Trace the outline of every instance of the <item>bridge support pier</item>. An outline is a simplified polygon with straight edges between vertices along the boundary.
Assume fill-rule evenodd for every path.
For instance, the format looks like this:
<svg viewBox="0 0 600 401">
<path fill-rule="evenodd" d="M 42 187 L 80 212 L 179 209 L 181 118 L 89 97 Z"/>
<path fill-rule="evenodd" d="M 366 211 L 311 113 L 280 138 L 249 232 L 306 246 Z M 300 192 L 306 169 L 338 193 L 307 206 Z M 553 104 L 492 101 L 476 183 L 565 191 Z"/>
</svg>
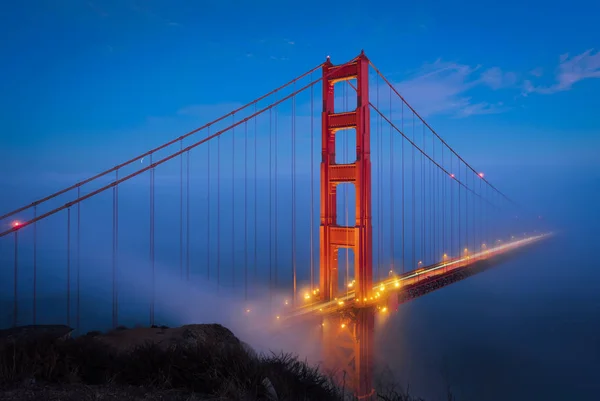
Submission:
<svg viewBox="0 0 600 401">
<path fill-rule="evenodd" d="M 324 317 L 322 325 L 324 361 L 326 369 L 334 372 L 334 377 L 339 385 L 344 387 L 348 391 L 353 392 L 360 400 L 375 400 L 372 380 L 373 370 L 374 327 L 375 307 L 369 307 L 345 311 L 339 314 Z"/>
</svg>

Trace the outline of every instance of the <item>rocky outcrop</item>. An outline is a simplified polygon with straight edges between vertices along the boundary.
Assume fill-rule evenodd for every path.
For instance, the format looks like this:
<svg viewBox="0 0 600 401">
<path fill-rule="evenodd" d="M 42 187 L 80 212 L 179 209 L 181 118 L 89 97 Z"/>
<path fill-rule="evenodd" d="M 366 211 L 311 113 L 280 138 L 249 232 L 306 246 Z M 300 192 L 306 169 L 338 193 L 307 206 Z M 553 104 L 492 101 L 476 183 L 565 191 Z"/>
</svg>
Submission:
<svg viewBox="0 0 600 401">
<path fill-rule="evenodd" d="M 193 324 L 174 328 L 162 327 L 137 327 L 129 329 L 122 327 L 106 333 L 92 332 L 75 339 L 68 340 L 73 330 L 66 326 L 25 326 L 0 331 L 0 344 L 4 343 L 7 347 L 0 347 L 10 357 L 15 358 L 16 364 L 6 358 L 7 368 L 0 367 L 0 400 L 31 400 L 43 393 L 47 399 L 82 400 L 89 399 L 87 392 L 94 385 L 94 400 L 136 399 L 141 401 L 168 400 L 179 401 L 179 395 L 186 393 L 188 401 L 213 399 L 202 394 L 210 394 L 226 399 L 239 399 L 277 401 L 279 389 L 283 384 L 277 378 L 280 372 L 271 369 L 249 345 L 241 341 L 227 328 L 218 324 Z M 152 389 L 144 387 L 148 380 L 163 395 L 157 398 Z M 69 361 L 68 364 L 53 365 L 58 360 Z M 53 366 L 51 370 L 39 370 L 39 366 Z M 2 387 L 3 379 L 13 385 Z M 156 347 L 142 347 L 150 343 Z M 135 395 L 130 391 L 139 388 Z M 104 384 L 105 378 L 112 378 Z"/>
<path fill-rule="evenodd" d="M 58 340 L 63 340 L 69 338 L 73 330 L 73 329 L 65 325 L 29 325 L 25 326 L 20 326 L 8 329 L 0 330 L 0 347 L 8 341 L 35 341 L 43 337 Z"/>
<path fill-rule="evenodd" d="M 138 327 L 129 329 L 114 330 L 105 334 L 101 334 L 95 337 L 99 341 L 104 343 L 121 351 L 126 351 L 139 346 L 149 343 L 153 343 L 164 349 L 175 346 L 192 346 L 199 343 L 205 344 L 209 344 L 218 348 L 233 347 L 244 347 L 241 342 L 230 330 L 223 326 L 218 324 L 192 324 L 174 328 L 159 327 L 147 328 Z"/>
</svg>

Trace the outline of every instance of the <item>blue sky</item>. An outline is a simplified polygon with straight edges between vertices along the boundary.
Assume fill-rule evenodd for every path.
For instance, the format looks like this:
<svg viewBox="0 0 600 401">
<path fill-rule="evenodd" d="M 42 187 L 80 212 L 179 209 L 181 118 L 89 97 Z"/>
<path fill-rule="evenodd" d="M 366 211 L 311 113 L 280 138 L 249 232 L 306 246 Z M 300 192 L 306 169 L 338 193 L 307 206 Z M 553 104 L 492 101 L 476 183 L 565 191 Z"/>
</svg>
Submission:
<svg viewBox="0 0 600 401">
<path fill-rule="evenodd" d="M 99 1 L 37 1 L 14 2 L 4 6 L 1 16 L 0 108 L 4 128 L 0 134 L 0 169 L 5 180 L 44 173 L 72 183 L 71 171 L 91 174 L 174 137 L 248 101 L 323 61 L 328 54 L 335 63 L 350 59 L 362 49 L 405 96 L 461 154 L 478 166 L 600 166 L 600 121 L 597 117 L 600 68 L 600 32 L 594 19 L 600 7 L 592 2 L 533 2 L 525 8 L 521 2 L 385 2 L 376 8 L 358 1 L 330 2 L 306 1 L 299 5 L 278 1 Z"/>
</svg>

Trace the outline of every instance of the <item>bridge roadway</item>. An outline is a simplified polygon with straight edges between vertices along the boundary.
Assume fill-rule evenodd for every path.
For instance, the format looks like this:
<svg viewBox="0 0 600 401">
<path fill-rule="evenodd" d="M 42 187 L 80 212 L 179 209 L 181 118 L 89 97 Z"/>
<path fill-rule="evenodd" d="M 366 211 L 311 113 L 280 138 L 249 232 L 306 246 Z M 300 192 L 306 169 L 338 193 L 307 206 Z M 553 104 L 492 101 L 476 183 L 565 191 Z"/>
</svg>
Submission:
<svg viewBox="0 0 600 401">
<path fill-rule="evenodd" d="M 329 302 L 309 302 L 318 296 L 318 290 L 313 291 L 313 294 L 305 294 L 306 303 L 283 315 L 279 318 L 283 322 L 316 315 L 328 315 L 354 307 L 363 307 L 379 305 L 385 302 L 390 294 L 398 295 L 402 292 L 406 292 L 422 283 L 428 279 L 437 278 L 468 269 L 477 262 L 492 258 L 537 242 L 550 236 L 551 232 L 514 240 L 474 253 L 458 258 L 450 259 L 403 274 L 394 276 L 382 281 L 373 287 L 373 295 L 368 299 L 359 300 L 355 296 L 354 291 L 350 291 Z"/>
</svg>

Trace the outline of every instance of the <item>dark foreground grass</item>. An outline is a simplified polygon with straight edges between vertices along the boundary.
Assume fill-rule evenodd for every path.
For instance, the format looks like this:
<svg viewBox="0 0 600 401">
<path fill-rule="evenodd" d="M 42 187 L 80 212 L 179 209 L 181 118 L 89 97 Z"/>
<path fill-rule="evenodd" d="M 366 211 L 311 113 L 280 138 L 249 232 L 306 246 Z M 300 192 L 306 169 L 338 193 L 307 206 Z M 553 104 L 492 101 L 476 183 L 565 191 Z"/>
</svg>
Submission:
<svg viewBox="0 0 600 401">
<path fill-rule="evenodd" d="M 11 394 L 17 399 L 48 399 L 43 394 L 49 387 L 61 394 L 47 397 L 59 399 L 88 399 L 87 393 L 92 394 L 89 399 L 192 400 L 224 399 L 231 400 L 314 400 L 323 401 L 348 399 L 348 390 L 335 386 L 329 376 L 288 354 L 257 355 L 251 350 L 242 346 L 228 345 L 208 340 L 191 345 L 163 347 L 150 343 L 125 351 L 119 351 L 99 341 L 91 335 L 73 339 L 59 340 L 48 337 L 40 337 L 33 340 L 7 341 L 0 350 L 0 399 L 12 399 Z M 378 399 L 410 401 L 415 399 L 406 394 L 385 393 L 379 395 Z M 34 398 L 29 398 L 24 390 L 37 393 Z M 107 389 L 119 389 L 116 395 Z M 77 394 L 69 394 L 70 388 Z"/>
</svg>

